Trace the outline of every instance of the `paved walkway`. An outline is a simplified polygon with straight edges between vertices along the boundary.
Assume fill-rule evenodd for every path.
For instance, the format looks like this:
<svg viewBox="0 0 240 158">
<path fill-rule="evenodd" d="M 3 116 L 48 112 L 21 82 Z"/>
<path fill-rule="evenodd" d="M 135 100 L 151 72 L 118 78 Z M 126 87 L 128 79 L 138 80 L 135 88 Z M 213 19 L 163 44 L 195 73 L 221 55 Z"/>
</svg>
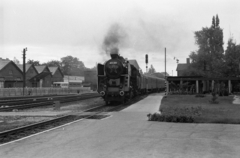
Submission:
<svg viewBox="0 0 240 158">
<path fill-rule="evenodd" d="M 103 120 L 85 120 L 51 131 L 23 140 L 3 146 L 0 146 L 0 157 L 9 158 L 76 158 L 80 157 L 89 158 L 203 158 L 240 158 L 240 125 L 212 124 L 205 124 L 171 123 L 157 122 L 147 121 L 146 113 L 153 112 L 160 107 L 159 106 L 161 96 L 158 94 L 153 94 L 125 110 L 121 112 L 110 113 L 113 116 Z M 157 107 L 152 106 L 153 102 Z M 148 103 L 152 101 L 151 105 Z M 148 106 L 150 108 L 144 108 Z"/>
</svg>

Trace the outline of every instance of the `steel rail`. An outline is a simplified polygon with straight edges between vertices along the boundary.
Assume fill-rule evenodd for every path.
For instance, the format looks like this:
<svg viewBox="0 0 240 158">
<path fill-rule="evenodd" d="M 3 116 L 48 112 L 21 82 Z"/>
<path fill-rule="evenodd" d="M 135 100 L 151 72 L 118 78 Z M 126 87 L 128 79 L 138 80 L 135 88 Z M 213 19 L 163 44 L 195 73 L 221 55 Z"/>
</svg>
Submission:
<svg viewBox="0 0 240 158">
<path fill-rule="evenodd" d="M 58 127 L 77 120 L 84 120 L 100 114 L 105 112 L 112 111 L 112 110 L 117 107 L 110 107 L 109 106 L 110 110 L 98 110 L 106 107 L 104 106 L 98 106 L 100 107 L 96 107 L 88 109 L 79 113 L 80 112 L 73 112 L 67 115 L 58 117 L 59 118 L 52 119 L 47 121 L 43 121 L 29 125 L 1 132 L 0 133 L 0 144 L 2 144 L 10 141 L 4 141 L 4 139 L 13 139 L 14 136 L 12 135 L 16 135 L 16 139 L 13 140 L 15 140 L 20 139 L 21 135 L 25 135 L 22 137 L 28 136 L 47 130 Z M 48 125 L 52 125 L 55 123 L 57 123 L 65 120 L 71 117 L 75 117 L 73 116 L 79 116 L 79 119 L 73 119 L 73 121 L 67 121 L 67 123 L 65 123 L 58 125 L 55 124 L 54 127 L 46 128 L 48 129 L 41 130 L 41 127 L 44 128 Z M 94 111 L 95 108 L 96 112 L 92 114 L 82 115 L 80 115 L 86 113 L 84 112 Z M 33 130 L 35 131 L 32 132 L 30 131 L 30 134 L 20 134 L 23 132 L 29 132 L 29 130 Z M 35 128 L 39 128 L 40 126 L 40 129 L 37 129 Z M 38 130 L 40 131 L 38 131 L 36 132 L 36 130 Z M 20 135 L 19 137 L 17 136 Z"/>
<path fill-rule="evenodd" d="M 56 98 L 52 98 L 49 100 L 39 101 L 35 101 L 24 103 L 21 102 L 12 104 L 8 104 L 4 106 L 0 106 L 0 111 L 10 111 L 16 109 L 23 109 L 37 107 L 42 106 L 40 107 L 45 106 L 54 105 L 54 101 L 59 101 L 59 103 L 63 103 L 70 102 L 79 101 L 81 100 L 93 98 L 100 97 L 100 95 L 96 93 L 93 94 L 81 95 L 77 95 L 73 97 L 66 97 Z"/>
</svg>

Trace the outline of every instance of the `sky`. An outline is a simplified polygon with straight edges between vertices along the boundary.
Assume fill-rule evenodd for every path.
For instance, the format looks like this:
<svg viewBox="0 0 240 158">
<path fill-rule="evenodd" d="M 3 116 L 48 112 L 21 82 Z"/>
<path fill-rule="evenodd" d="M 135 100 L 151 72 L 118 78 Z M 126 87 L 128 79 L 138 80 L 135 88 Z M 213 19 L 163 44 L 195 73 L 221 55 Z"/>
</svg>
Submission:
<svg viewBox="0 0 240 158">
<path fill-rule="evenodd" d="M 22 50 L 27 46 L 26 59 L 37 60 L 41 63 L 53 60 L 61 60 L 61 58 L 69 55 L 76 57 L 83 62 L 86 67 L 90 68 L 94 67 L 97 63 L 103 63 L 111 57 L 103 50 L 104 40 L 113 26 L 118 26 L 120 37 L 118 46 L 119 52 L 124 58 L 131 59 L 136 59 L 139 65 L 145 73 L 146 69 L 145 54 L 148 54 L 149 58 L 148 68 L 152 65 L 159 72 L 165 71 L 164 62 L 164 50 L 166 47 L 167 71 L 170 75 L 176 76 L 176 70 L 177 64 L 175 59 L 179 59 L 179 63 L 185 63 L 190 53 L 198 49 L 194 37 L 194 32 L 199 31 L 204 27 L 210 27 L 212 22 L 212 17 L 218 14 L 220 21 L 220 26 L 223 30 L 225 47 L 229 38 L 232 36 L 238 45 L 240 42 L 240 19 L 240 1 L 236 0 L 20 0 L 0 0 L 0 58 L 18 59 L 22 64 Z"/>
</svg>

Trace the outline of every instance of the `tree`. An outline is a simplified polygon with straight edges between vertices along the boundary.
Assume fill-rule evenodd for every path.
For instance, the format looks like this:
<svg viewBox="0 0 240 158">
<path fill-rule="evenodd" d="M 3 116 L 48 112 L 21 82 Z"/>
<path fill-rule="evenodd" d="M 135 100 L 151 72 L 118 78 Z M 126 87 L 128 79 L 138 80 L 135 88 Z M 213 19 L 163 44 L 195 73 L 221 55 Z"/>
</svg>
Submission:
<svg viewBox="0 0 240 158">
<path fill-rule="evenodd" d="M 53 60 L 49 61 L 47 63 L 43 63 L 42 65 L 46 65 L 50 67 L 52 66 L 56 66 L 61 67 L 61 61 L 56 60 Z"/>
<path fill-rule="evenodd" d="M 79 61 L 79 59 L 75 57 L 70 56 L 66 56 L 66 57 L 61 58 L 61 64 L 64 76 L 65 75 L 70 75 L 79 76 L 83 76 L 84 74 L 85 67 L 83 62 L 81 61 Z"/>
<path fill-rule="evenodd" d="M 30 59 L 27 61 L 27 64 L 33 64 L 35 66 L 40 66 L 41 65 L 39 61 L 35 61 Z"/>
<path fill-rule="evenodd" d="M 20 61 L 15 57 L 14 56 L 13 62 L 16 64 L 20 64 Z"/>
<path fill-rule="evenodd" d="M 155 73 L 156 71 L 154 67 L 153 66 L 152 64 L 148 71 L 149 74 Z"/>
<path fill-rule="evenodd" d="M 225 53 L 225 65 L 224 65 L 225 67 L 224 72 L 225 76 L 230 76 L 235 77 L 239 76 L 239 72 L 240 66 L 239 68 L 240 64 L 239 66 L 240 60 L 240 45 L 237 45 L 236 42 L 233 41 L 233 38 L 230 38 L 228 41 L 228 45 L 226 50 Z"/>
<path fill-rule="evenodd" d="M 219 24 L 220 22 L 217 14 L 216 17 L 216 27 L 219 27 Z"/>
<path fill-rule="evenodd" d="M 219 19 L 216 15 L 216 21 L 214 16 L 212 20 L 212 25 L 209 29 L 208 27 L 202 28 L 202 30 L 198 31 L 195 32 L 195 39 L 196 43 L 198 46 L 198 50 L 191 53 L 189 56 L 192 60 L 192 64 L 189 64 L 191 68 L 196 70 L 198 70 L 194 72 L 199 72 L 198 75 L 208 76 L 215 77 L 219 77 L 223 75 L 223 71 L 222 73 L 224 62 L 224 54 L 223 43 L 224 45 L 223 38 L 223 31 L 219 26 Z"/>
<path fill-rule="evenodd" d="M 164 75 L 165 78 L 165 72 L 159 72 Z M 167 73 L 166 71 L 166 76 L 171 76 Z"/>
</svg>

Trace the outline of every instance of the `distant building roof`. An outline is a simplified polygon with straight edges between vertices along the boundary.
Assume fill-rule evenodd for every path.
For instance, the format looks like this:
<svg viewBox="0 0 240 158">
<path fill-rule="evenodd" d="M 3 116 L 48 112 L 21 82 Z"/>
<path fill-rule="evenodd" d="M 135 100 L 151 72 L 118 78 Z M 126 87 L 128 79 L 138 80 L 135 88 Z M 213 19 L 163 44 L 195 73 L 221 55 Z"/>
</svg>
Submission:
<svg viewBox="0 0 240 158">
<path fill-rule="evenodd" d="M 134 66 L 135 68 L 139 70 L 140 68 L 136 60 L 128 60 L 130 64 Z"/>
<path fill-rule="evenodd" d="M 52 74 L 52 75 L 57 71 L 58 67 L 48 67 L 50 71 Z"/>
<path fill-rule="evenodd" d="M 23 64 L 16 64 L 22 72 L 23 72 Z M 29 68 L 30 68 L 32 64 L 26 64 L 25 66 L 26 72 L 27 72 Z"/>
<path fill-rule="evenodd" d="M 40 66 L 35 66 L 35 67 L 39 74 L 42 72 L 43 72 L 43 71 L 46 67 L 46 65 L 42 65 Z"/>
<path fill-rule="evenodd" d="M 188 69 L 189 64 L 185 64 L 179 63 L 177 66 L 177 67 L 176 71 L 180 71 Z"/>
<path fill-rule="evenodd" d="M 0 70 L 1 70 L 11 61 L 4 60 L 0 60 Z"/>
<path fill-rule="evenodd" d="M 44 78 L 49 75 L 51 75 L 51 72 L 44 72 L 40 73 L 28 80 L 30 81 L 31 81 L 31 82 L 35 80 L 39 81 L 39 80 Z"/>
<path fill-rule="evenodd" d="M 4 68 L 9 64 L 11 64 L 15 67 L 16 67 L 17 70 L 21 73 L 22 73 L 21 69 L 12 61 L 8 60 L 0 60 L 0 71 Z"/>
</svg>

